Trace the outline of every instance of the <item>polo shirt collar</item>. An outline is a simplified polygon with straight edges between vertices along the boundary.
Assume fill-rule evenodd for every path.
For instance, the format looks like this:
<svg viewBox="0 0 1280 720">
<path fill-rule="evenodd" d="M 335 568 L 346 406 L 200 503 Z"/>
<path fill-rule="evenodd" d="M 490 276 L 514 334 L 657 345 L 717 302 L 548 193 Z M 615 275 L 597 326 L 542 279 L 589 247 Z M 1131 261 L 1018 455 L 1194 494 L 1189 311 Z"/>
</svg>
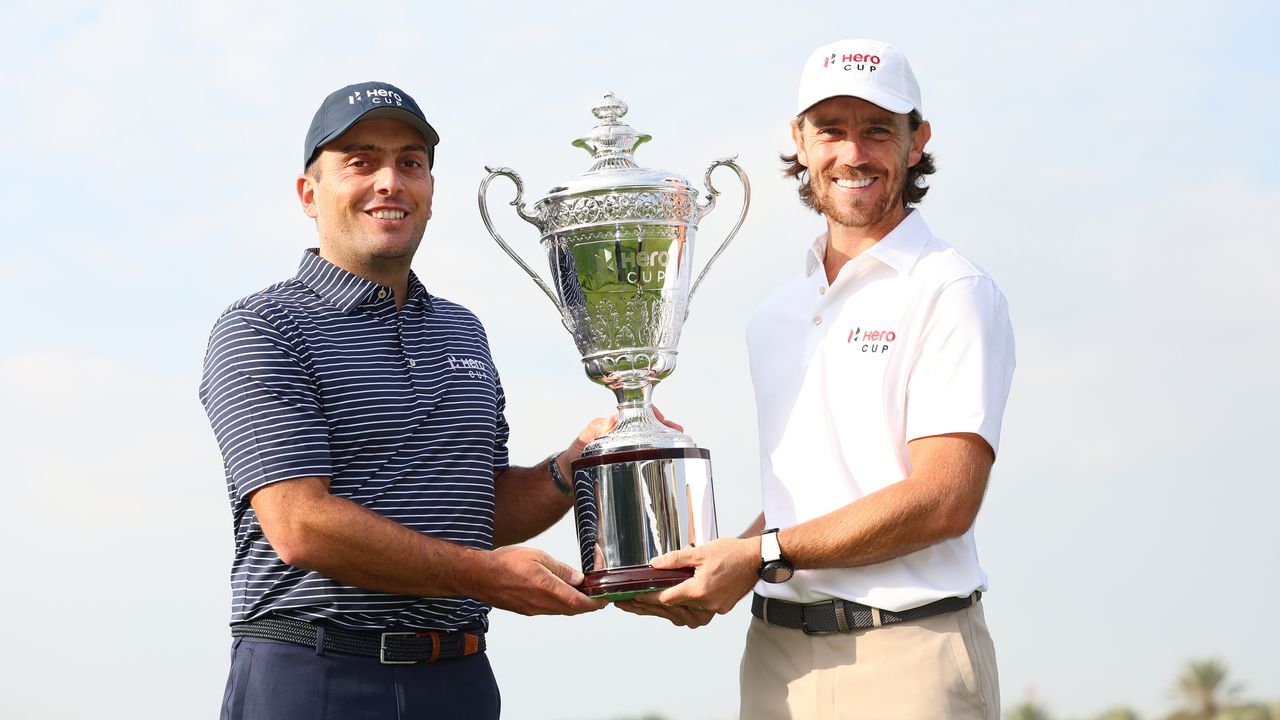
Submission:
<svg viewBox="0 0 1280 720">
<path fill-rule="evenodd" d="M 810 276 L 820 267 L 822 267 L 825 251 L 829 238 L 829 232 L 825 232 L 816 237 L 807 252 L 805 260 L 805 275 Z"/>
<path fill-rule="evenodd" d="M 347 315 L 367 303 L 384 301 L 377 298 L 378 290 L 391 290 L 375 282 L 353 274 L 321 258 L 316 247 L 305 250 L 295 278 L 312 291 Z M 432 311 L 431 297 L 412 269 L 409 274 L 407 303 L 418 302 L 428 312 Z"/>
<path fill-rule="evenodd" d="M 408 282 L 408 298 L 406 303 L 411 302 L 419 303 L 428 313 L 433 311 L 431 296 L 414 272 L 410 270 Z"/>
<path fill-rule="evenodd" d="M 863 255 L 873 258 L 890 267 L 900 274 L 905 274 L 909 272 L 922 253 L 932 234 L 918 209 L 910 208 L 905 218 L 887 235 L 865 251 Z M 805 275 L 810 275 L 822 265 L 830 233 L 824 232 L 814 240 L 807 252 L 805 262 Z"/>
</svg>

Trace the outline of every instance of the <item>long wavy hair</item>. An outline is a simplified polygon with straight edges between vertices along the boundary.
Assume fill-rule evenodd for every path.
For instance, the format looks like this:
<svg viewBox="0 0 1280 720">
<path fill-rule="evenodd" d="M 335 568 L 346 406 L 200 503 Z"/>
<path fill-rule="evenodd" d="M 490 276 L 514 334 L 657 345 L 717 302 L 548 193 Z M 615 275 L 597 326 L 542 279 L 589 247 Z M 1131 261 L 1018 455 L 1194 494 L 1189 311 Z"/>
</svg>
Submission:
<svg viewBox="0 0 1280 720">
<path fill-rule="evenodd" d="M 935 173 L 936 169 L 933 154 L 925 152 L 914 166 L 908 168 L 902 198 L 903 207 L 920 203 L 929 190 L 924 181 L 924 176 Z M 785 166 L 783 172 L 784 176 L 796 178 L 799 182 L 798 193 L 801 201 L 805 206 L 816 210 L 809 180 L 808 168 L 798 162 L 798 154 L 781 154 L 780 159 Z M 923 119 L 918 110 L 912 110 L 908 117 L 911 132 L 915 132 L 923 123 Z M 798 128 L 804 130 L 804 118 L 802 114 L 796 121 Z"/>
</svg>

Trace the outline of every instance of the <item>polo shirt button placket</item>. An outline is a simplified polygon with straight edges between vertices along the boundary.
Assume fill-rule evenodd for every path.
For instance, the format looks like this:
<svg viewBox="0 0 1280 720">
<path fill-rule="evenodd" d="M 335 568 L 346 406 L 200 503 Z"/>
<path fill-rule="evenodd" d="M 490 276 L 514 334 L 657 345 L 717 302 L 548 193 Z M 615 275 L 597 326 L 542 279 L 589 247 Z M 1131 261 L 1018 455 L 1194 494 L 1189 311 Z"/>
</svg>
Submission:
<svg viewBox="0 0 1280 720">
<path fill-rule="evenodd" d="M 814 329 L 820 327 L 823 321 L 822 310 L 825 301 L 826 285 L 819 283 L 818 290 L 819 299 L 814 305 L 811 318 L 811 323 Z"/>
<path fill-rule="evenodd" d="M 823 279 L 818 279 L 817 290 L 819 300 L 815 303 L 811 320 L 812 326 L 816 329 L 820 327 L 823 321 L 822 309 L 825 303 L 825 296 L 827 292 L 828 286 Z"/>
<path fill-rule="evenodd" d="M 417 363 L 415 358 L 411 356 L 407 348 L 405 348 L 403 339 L 400 328 L 398 325 L 397 330 L 397 340 L 400 346 L 400 350 L 402 354 L 406 358 L 406 362 L 409 368 L 415 368 Z"/>
<path fill-rule="evenodd" d="M 392 317 L 392 322 L 395 327 L 396 340 L 400 353 L 405 359 L 406 363 L 409 368 L 416 368 L 416 359 L 410 355 L 409 351 L 405 346 L 403 334 L 403 316 L 402 312 L 396 312 Z M 383 294 L 380 290 L 379 295 Z"/>
</svg>

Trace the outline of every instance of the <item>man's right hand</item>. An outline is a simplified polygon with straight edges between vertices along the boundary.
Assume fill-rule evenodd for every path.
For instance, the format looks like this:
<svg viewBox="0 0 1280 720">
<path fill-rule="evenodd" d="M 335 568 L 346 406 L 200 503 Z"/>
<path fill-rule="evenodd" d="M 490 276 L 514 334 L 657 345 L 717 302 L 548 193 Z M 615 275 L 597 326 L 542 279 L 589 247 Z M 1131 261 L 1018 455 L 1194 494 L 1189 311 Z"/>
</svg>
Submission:
<svg viewBox="0 0 1280 720">
<path fill-rule="evenodd" d="M 607 600 L 593 600 L 579 591 L 577 587 L 583 580 L 583 573 L 535 548 L 511 546 L 487 552 L 478 553 L 481 557 L 472 570 L 473 576 L 468 584 L 475 588 L 467 594 L 494 606 L 524 615 L 574 615 L 598 610 L 607 605 Z"/>
<path fill-rule="evenodd" d="M 656 600 L 657 593 L 651 592 L 637 595 L 634 600 L 614 603 L 619 609 L 637 615 L 649 615 L 664 618 L 674 625 L 692 629 L 707 625 L 717 614 L 709 610 L 694 607 L 674 605 L 665 605 Z"/>
</svg>

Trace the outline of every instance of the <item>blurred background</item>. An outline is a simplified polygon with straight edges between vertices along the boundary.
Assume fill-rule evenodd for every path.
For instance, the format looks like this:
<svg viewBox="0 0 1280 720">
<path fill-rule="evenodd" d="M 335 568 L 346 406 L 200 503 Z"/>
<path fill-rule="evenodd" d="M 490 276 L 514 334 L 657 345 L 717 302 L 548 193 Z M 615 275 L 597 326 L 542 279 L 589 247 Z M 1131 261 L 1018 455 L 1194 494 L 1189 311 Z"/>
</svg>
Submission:
<svg viewBox="0 0 1280 720">
<path fill-rule="evenodd" d="M 435 212 L 414 268 L 432 292 L 470 306 L 486 325 L 509 400 L 512 460 L 529 465 L 566 444 L 588 418 L 612 412 L 612 394 L 588 382 L 553 308 L 486 235 L 474 199 L 486 164 L 512 166 L 526 179 L 529 202 L 589 167 L 587 154 L 569 145 L 596 124 L 589 108 L 610 89 L 632 106 L 626 122 L 655 138 L 636 154 L 641 164 L 700 179 L 712 159 L 737 153 L 754 186 L 747 224 L 698 292 L 682 340 L 679 370 L 656 391 L 657 404 L 714 455 L 721 532 L 738 533 L 760 510 L 755 418 L 744 344 L 745 323 L 764 295 L 802 269 L 803 250 L 823 227 L 779 174 L 801 64 L 815 46 L 843 37 L 885 38 L 905 50 L 920 80 L 939 168 L 921 209 L 934 231 L 994 274 L 1011 302 L 1019 359 L 1000 452 L 976 534 L 992 586 L 983 603 L 998 649 L 1005 710 L 1020 717 L 1095 718 L 1119 705 L 1133 717 L 1260 712 L 1280 698 L 1276 470 L 1271 460 L 1280 359 L 1280 145 L 1276 3 L 1255 2 L 784 4 L 757 2 L 651 3 L 121 3 L 0 1 L 0 134 L 9 163 L 0 183 L 6 228 L 0 243 L 0 441 L 10 488 L 0 509 L 4 572 L 0 715 L 11 718 L 212 717 L 227 674 L 231 526 L 219 454 L 195 394 L 209 327 L 230 302 L 290 275 L 316 235 L 293 194 L 305 129 L 323 96 L 346 83 L 385 79 L 413 93 L 443 138 L 437 155 Z M 748 611 L 746 603 L 697 632 L 612 609 L 572 620 L 493 613 L 490 647 L 508 718 L 536 720 L 606 718 L 729 719 L 737 716 L 737 668 Z M 505 180 L 491 187 L 490 203 L 504 237 L 539 268 L 535 229 L 516 219 Z M 725 171 L 720 204 L 698 230 L 703 262 L 730 227 L 742 194 Z M 577 555 L 568 519 L 531 542 L 572 563 Z M 1180 681 L 1195 670 L 1209 679 L 1217 706 L 1197 705 Z"/>
</svg>

